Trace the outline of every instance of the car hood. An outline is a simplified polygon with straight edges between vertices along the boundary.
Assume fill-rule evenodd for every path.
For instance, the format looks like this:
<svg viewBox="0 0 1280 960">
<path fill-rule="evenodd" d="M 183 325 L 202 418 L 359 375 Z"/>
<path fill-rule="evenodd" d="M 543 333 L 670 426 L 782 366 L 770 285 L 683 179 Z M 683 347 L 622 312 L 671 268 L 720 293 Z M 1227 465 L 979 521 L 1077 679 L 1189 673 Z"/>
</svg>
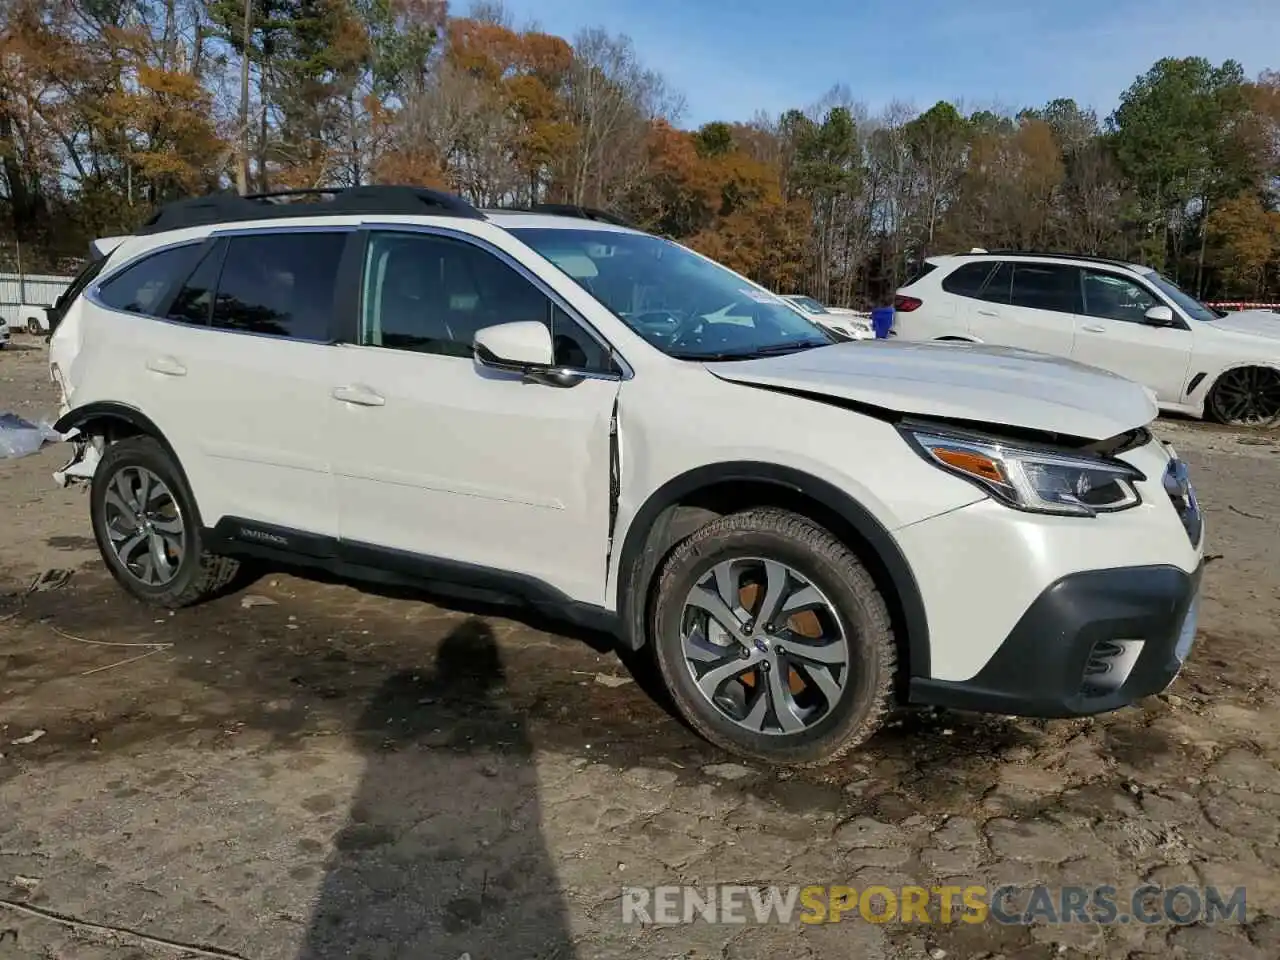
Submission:
<svg viewBox="0 0 1280 960">
<path fill-rule="evenodd" d="M 1143 386 L 1113 374 L 1069 360 L 1017 349 L 964 343 L 875 341 L 833 345 L 776 357 L 706 364 L 711 373 L 730 382 L 832 397 L 893 412 L 1053 432 L 1093 440 L 1104 439 L 1150 423 L 1158 415 L 1154 394 Z"/>
<path fill-rule="evenodd" d="M 1260 337 L 1269 340 L 1280 341 L 1280 314 L 1262 309 L 1229 313 L 1225 316 L 1208 321 L 1205 325 L 1211 328 L 1233 333 Z"/>
</svg>

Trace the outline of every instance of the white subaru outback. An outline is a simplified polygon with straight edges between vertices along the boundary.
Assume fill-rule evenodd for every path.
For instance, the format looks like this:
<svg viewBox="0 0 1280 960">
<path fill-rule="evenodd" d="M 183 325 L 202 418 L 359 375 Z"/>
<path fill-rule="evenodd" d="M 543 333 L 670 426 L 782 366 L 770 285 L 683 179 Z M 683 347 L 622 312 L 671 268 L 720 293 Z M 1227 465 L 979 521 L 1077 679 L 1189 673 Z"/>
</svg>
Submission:
<svg viewBox="0 0 1280 960">
<path fill-rule="evenodd" d="M 135 236 L 108 242 L 69 295 L 50 347 L 51 373 L 65 399 L 57 429 L 77 442 L 61 481 L 89 480 L 92 527 L 108 569 L 132 596 L 164 607 L 191 604 L 225 587 L 243 557 L 311 564 L 344 575 L 460 584 L 493 592 L 615 634 L 624 650 L 651 649 L 674 702 L 694 729 L 725 749 L 779 764 L 823 762 L 865 739 L 897 702 L 1056 718 L 1108 711 L 1164 689 L 1180 669 L 1194 635 L 1203 538 L 1200 512 L 1183 463 L 1146 429 L 1157 413 L 1148 391 L 1125 379 L 1071 362 L 1008 349 L 893 342 L 838 343 L 762 287 L 679 245 L 578 207 L 484 212 L 451 195 L 399 186 L 329 191 L 317 202 L 221 195 L 164 206 Z"/>
</svg>

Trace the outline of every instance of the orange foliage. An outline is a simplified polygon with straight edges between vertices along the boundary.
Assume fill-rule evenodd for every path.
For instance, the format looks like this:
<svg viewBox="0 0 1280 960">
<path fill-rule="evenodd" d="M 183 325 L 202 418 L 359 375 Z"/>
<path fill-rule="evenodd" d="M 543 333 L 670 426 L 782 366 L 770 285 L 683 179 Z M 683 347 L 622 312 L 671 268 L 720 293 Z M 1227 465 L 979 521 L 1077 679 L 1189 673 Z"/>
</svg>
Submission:
<svg viewBox="0 0 1280 960">
<path fill-rule="evenodd" d="M 804 269 L 806 249 L 811 231 L 811 210 L 805 201 L 784 202 L 781 194 L 779 165 L 764 162 L 741 147 L 735 130 L 734 145 L 725 152 L 703 157 L 697 150 L 695 135 L 659 121 L 651 125 L 648 144 L 649 186 L 641 205 L 641 220 L 666 234 L 688 237 L 691 247 L 752 278 L 776 288 L 795 288 Z"/>
</svg>

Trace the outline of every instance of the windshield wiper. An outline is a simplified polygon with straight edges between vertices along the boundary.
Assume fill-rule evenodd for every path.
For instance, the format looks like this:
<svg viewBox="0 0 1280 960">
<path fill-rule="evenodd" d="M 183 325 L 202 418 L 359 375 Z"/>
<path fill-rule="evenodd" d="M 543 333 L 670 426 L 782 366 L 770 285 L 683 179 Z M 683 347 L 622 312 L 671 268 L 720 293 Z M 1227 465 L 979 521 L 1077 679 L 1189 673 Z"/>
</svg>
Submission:
<svg viewBox="0 0 1280 960">
<path fill-rule="evenodd" d="M 828 341 L 822 340 L 816 341 L 810 340 L 796 343 L 784 344 L 778 344 L 759 348 L 751 352 L 752 357 L 780 355 L 798 352 L 821 346 L 829 345 Z"/>
<path fill-rule="evenodd" d="M 830 345 L 825 341 L 805 341 L 798 343 L 770 345 L 746 351 L 713 353 L 670 353 L 669 355 L 677 359 L 712 362 L 747 360 L 794 353 L 821 346 Z"/>
</svg>

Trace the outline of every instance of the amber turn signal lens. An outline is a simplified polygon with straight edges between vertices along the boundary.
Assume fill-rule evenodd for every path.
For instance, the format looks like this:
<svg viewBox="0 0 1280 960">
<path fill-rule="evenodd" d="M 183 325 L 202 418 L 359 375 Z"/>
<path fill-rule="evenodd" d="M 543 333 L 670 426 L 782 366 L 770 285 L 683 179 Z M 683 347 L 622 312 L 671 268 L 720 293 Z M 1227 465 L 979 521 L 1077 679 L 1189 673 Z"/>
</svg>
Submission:
<svg viewBox="0 0 1280 960">
<path fill-rule="evenodd" d="M 942 448 L 936 448 L 931 451 L 938 460 L 956 469 L 992 483 L 1007 484 L 1008 480 L 1000 464 L 992 459 L 970 451 Z"/>
</svg>

